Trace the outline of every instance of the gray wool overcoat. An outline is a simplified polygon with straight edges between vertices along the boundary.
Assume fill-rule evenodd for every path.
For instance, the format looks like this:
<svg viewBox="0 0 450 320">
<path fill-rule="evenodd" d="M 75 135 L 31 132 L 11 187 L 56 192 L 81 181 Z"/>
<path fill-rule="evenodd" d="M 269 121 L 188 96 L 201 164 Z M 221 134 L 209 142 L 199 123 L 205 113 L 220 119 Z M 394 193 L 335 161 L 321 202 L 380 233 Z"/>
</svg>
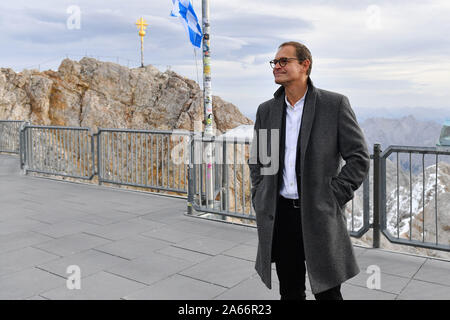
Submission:
<svg viewBox="0 0 450 320">
<path fill-rule="evenodd" d="M 296 167 L 297 183 L 300 200 L 300 208 L 306 265 L 312 292 L 316 294 L 336 286 L 359 273 L 350 238 L 348 234 L 344 212 L 345 204 L 353 198 L 355 190 L 359 188 L 368 173 L 370 160 L 366 143 L 353 111 L 346 96 L 314 87 L 312 82 L 308 77 L 308 90 L 305 99 L 296 155 Z M 257 111 L 250 157 L 248 161 L 252 184 L 252 203 L 256 213 L 258 240 L 258 247 L 255 268 L 265 285 L 271 289 L 272 241 L 284 163 L 285 99 L 284 87 L 281 86 L 274 94 L 274 98 L 261 104 Z M 260 138 L 258 133 L 260 129 L 267 129 L 267 139 Z M 262 158 L 261 153 L 271 156 Z M 269 171 L 262 174 L 262 168 Z M 278 158 L 278 169 L 276 164 Z"/>
</svg>

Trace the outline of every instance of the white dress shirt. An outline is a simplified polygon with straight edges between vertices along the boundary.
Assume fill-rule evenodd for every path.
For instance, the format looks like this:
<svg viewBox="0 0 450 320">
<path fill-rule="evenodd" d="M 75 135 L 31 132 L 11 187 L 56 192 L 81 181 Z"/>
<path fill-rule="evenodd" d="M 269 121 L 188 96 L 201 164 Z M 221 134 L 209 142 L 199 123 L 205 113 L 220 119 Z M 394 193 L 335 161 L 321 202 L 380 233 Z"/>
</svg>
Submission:
<svg viewBox="0 0 450 320">
<path fill-rule="evenodd" d="M 297 188 L 296 169 L 295 171 L 296 159 L 297 143 L 300 130 L 303 109 L 305 98 L 308 88 L 307 89 L 303 97 L 292 106 L 289 102 L 285 94 L 286 110 L 285 142 L 283 177 L 280 189 L 280 193 L 283 197 L 291 199 L 298 199 L 299 196 Z"/>
</svg>

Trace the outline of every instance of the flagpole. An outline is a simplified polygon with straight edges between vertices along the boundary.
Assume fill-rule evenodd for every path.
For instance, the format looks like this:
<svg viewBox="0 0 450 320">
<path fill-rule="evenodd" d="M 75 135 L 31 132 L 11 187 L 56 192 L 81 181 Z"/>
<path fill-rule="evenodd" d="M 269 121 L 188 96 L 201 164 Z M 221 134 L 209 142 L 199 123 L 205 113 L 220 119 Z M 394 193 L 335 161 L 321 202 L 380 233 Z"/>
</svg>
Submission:
<svg viewBox="0 0 450 320">
<path fill-rule="evenodd" d="M 202 19 L 203 41 L 203 84 L 204 106 L 204 115 L 205 123 L 204 136 L 207 138 L 212 138 L 213 132 L 212 122 L 213 118 L 212 105 L 211 76 L 210 44 L 209 0 L 202 0 Z M 212 148 L 215 143 L 206 143 L 206 154 L 207 158 L 206 162 L 207 166 L 206 171 L 206 179 L 207 208 L 213 208 L 214 194 L 213 175 L 212 164 L 213 152 Z"/>
<path fill-rule="evenodd" d="M 197 55 L 196 50 L 197 50 L 195 46 L 194 49 L 194 56 L 196 67 L 196 72 L 197 82 L 200 88 L 199 74 L 198 69 L 198 67 Z"/>
</svg>

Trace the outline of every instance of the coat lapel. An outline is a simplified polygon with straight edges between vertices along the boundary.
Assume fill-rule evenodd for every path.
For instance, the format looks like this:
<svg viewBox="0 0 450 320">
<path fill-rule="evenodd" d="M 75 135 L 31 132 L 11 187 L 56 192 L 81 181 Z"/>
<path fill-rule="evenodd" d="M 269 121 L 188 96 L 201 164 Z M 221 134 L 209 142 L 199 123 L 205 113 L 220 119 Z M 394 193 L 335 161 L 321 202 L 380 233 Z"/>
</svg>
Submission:
<svg viewBox="0 0 450 320">
<path fill-rule="evenodd" d="M 284 88 L 282 85 L 274 94 L 275 100 L 275 104 L 272 109 L 272 113 L 273 125 L 272 129 L 279 129 L 279 161 L 278 174 L 274 176 L 278 178 L 275 181 L 277 190 L 279 191 L 280 184 L 282 177 L 284 162 L 285 133 L 285 118 L 286 108 L 284 96 Z"/>
<path fill-rule="evenodd" d="M 306 148 L 308 144 L 313 123 L 314 119 L 315 112 L 315 108 L 317 92 L 310 78 L 308 78 L 308 91 L 305 100 L 302 116 L 302 121 L 298 139 L 297 144 L 297 157 L 296 170 L 300 169 L 300 172 L 297 171 L 297 176 L 301 175 L 305 157 L 306 152 Z M 300 166 L 298 166 L 298 156 L 300 153 Z"/>
<path fill-rule="evenodd" d="M 302 121 L 298 139 L 297 142 L 297 157 L 296 166 L 297 176 L 301 174 L 306 152 L 306 147 L 309 141 L 312 125 L 314 120 L 317 91 L 309 77 L 308 79 L 308 91 L 306 95 L 302 116 Z M 275 102 L 276 100 L 273 110 L 273 128 L 281 130 L 280 131 L 279 139 L 280 138 L 279 146 L 280 158 L 278 176 L 282 176 L 282 172 L 284 163 L 284 157 L 283 159 L 285 144 L 285 112 L 285 93 L 284 88 L 282 85 L 274 94 Z M 280 181 L 281 177 L 279 177 L 278 181 Z"/>
</svg>

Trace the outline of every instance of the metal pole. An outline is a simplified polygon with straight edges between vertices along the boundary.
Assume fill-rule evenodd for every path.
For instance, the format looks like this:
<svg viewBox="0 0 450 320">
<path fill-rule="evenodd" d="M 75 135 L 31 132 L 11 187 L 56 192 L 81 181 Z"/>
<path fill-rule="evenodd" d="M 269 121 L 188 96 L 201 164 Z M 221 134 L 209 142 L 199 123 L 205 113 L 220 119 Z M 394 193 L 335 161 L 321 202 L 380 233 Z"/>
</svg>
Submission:
<svg viewBox="0 0 450 320">
<path fill-rule="evenodd" d="M 212 137 L 213 133 L 212 120 L 213 122 L 212 102 L 211 79 L 210 41 L 209 5 L 209 0 L 202 0 L 202 18 L 203 40 L 203 76 L 204 110 L 205 127 L 204 132 L 204 136 L 208 137 Z M 206 150 L 206 157 L 207 155 L 206 164 L 206 194 L 208 195 L 206 204 L 208 208 L 213 208 L 214 194 L 212 161 L 213 157 L 213 142 L 205 142 Z"/>
<path fill-rule="evenodd" d="M 193 214 L 193 210 L 192 206 L 194 201 L 194 191 L 195 193 L 194 184 L 194 177 L 195 179 L 194 172 L 195 168 L 194 167 L 194 135 L 190 133 L 189 138 L 189 153 L 188 174 L 188 180 L 187 209 L 187 213 L 191 215 Z"/>
<path fill-rule="evenodd" d="M 373 180 L 373 200 L 374 204 L 373 209 L 374 207 L 373 214 L 373 248 L 380 248 L 380 162 L 381 144 L 374 144 L 374 159 Z"/>
<path fill-rule="evenodd" d="M 141 68 L 145 67 L 144 66 L 144 54 L 143 37 L 141 37 Z"/>
</svg>

